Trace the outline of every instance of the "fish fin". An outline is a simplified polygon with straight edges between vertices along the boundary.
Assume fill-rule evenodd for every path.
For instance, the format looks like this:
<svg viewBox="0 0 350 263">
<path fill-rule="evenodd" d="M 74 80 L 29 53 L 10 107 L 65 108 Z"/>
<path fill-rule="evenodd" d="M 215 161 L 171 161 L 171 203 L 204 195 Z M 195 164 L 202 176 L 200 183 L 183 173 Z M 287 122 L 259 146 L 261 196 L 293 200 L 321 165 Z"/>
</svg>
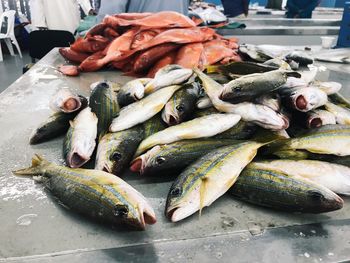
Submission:
<svg viewBox="0 0 350 263">
<path fill-rule="evenodd" d="M 202 209 L 204 208 L 205 194 L 206 194 L 208 181 L 209 179 L 207 177 L 203 177 L 201 180 L 200 189 L 200 204 L 199 215 L 201 216 Z"/>
<path fill-rule="evenodd" d="M 47 164 L 48 164 L 48 161 L 47 161 L 42 157 L 36 154 L 35 154 L 33 158 L 32 159 L 32 163 L 31 167 L 26 168 L 14 171 L 13 170 L 13 174 L 18 175 L 36 175 L 41 174 L 43 170 L 42 167 Z"/>
<path fill-rule="evenodd" d="M 220 72 L 219 67 L 219 66 L 214 65 L 210 65 L 206 67 L 206 70 L 207 74 L 214 73 L 218 73 Z"/>
<path fill-rule="evenodd" d="M 74 121 L 72 120 L 69 121 L 70 127 L 74 127 Z"/>
<path fill-rule="evenodd" d="M 299 72 L 293 71 L 287 71 L 286 74 L 289 78 L 290 77 L 301 78 L 301 74 Z"/>
</svg>

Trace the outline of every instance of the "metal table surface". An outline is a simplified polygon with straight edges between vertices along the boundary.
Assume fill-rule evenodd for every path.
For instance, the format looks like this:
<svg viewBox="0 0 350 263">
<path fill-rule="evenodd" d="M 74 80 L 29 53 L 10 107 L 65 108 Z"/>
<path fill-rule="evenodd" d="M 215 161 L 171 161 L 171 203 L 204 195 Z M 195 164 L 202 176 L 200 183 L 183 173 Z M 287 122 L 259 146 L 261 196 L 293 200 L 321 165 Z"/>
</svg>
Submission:
<svg viewBox="0 0 350 263">
<path fill-rule="evenodd" d="M 165 201 L 171 182 L 171 178 L 146 178 L 135 174 L 127 176 L 127 181 L 146 196 L 156 211 L 158 222 L 143 232 L 127 230 L 121 227 L 115 228 L 98 224 L 69 211 L 62 207 L 39 185 L 29 178 L 12 176 L 12 170 L 28 166 L 34 153 L 41 154 L 51 161 L 59 163 L 63 161 L 61 156 L 62 138 L 31 147 L 28 142 L 31 131 L 50 114 L 48 103 L 53 94 L 61 87 L 67 86 L 81 94 L 89 96 L 89 85 L 93 82 L 107 79 L 123 83 L 129 79 L 114 71 L 107 71 L 83 74 L 76 78 L 62 76 L 53 69 L 64 61 L 55 49 L 0 95 L 0 223 L 0 262 L 121 262 L 275 262 L 328 262 L 350 260 L 350 198 L 345 198 L 344 208 L 338 211 L 317 215 L 280 212 L 255 206 L 236 200 L 229 195 L 225 195 L 203 211 L 201 217 L 197 214 L 175 224 L 167 221 L 163 215 Z M 332 69 L 319 75 L 321 79 L 332 79 L 343 83 L 345 92 L 350 96 L 349 79 L 350 66 L 324 64 Z"/>
</svg>

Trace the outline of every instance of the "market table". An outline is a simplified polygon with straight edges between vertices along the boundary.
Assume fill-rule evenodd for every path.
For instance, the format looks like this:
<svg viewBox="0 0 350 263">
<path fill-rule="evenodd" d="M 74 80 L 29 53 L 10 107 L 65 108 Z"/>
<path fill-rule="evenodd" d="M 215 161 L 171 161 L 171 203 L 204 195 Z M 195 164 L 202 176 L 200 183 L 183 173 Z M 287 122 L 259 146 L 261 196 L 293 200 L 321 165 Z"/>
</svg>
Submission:
<svg viewBox="0 0 350 263">
<path fill-rule="evenodd" d="M 33 146 L 28 143 L 31 132 L 50 115 L 48 104 L 50 98 L 62 87 L 67 86 L 80 94 L 88 96 L 90 92 L 90 84 L 97 81 L 108 80 L 123 83 L 130 79 L 115 71 L 105 71 L 82 74 L 75 78 L 63 76 L 55 70 L 56 66 L 64 62 L 55 48 L 44 58 L 0 95 L 0 223 L 0 261 L 21 262 L 109 262 L 113 261 L 140 262 L 263 262 L 322 262 L 350 260 L 350 198 L 344 198 L 345 202 L 343 209 L 334 212 L 316 215 L 280 212 L 248 204 L 237 200 L 226 194 L 209 207 L 205 208 L 199 218 L 198 213 L 176 224 L 168 221 L 164 216 L 165 200 L 173 178 L 166 175 L 155 177 L 145 177 L 135 174 L 126 175 L 127 181 L 146 196 L 156 211 L 158 222 L 154 225 L 147 227 L 146 231 L 131 231 L 122 227 L 113 228 L 93 222 L 62 207 L 49 193 L 45 192 L 42 185 L 36 183 L 29 178 L 15 177 L 10 171 L 28 166 L 34 153 L 38 153 L 51 161 L 62 164 L 62 137 L 48 142 Z M 319 79 L 339 81 L 343 84 L 343 93 L 350 96 L 350 65 L 324 64 L 328 69 L 319 75 Z"/>
</svg>

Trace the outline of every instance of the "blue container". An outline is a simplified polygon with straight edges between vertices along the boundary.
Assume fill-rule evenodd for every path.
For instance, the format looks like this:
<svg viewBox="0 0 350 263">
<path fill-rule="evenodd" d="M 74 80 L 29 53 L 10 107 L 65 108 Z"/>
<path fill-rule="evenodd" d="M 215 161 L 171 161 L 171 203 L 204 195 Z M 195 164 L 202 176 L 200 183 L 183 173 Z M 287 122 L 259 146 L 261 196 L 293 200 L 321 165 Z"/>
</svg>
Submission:
<svg viewBox="0 0 350 263">
<path fill-rule="evenodd" d="M 350 47 L 350 2 L 346 2 L 344 8 L 343 16 L 340 28 L 338 40 L 337 45 L 337 47 Z"/>
</svg>

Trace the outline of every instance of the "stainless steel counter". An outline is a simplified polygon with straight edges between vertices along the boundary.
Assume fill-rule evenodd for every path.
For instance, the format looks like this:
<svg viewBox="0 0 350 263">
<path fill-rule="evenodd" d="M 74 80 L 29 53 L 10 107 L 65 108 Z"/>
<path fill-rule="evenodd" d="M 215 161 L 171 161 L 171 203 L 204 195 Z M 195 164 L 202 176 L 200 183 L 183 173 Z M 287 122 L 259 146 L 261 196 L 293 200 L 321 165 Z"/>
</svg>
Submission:
<svg viewBox="0 0 350 263">
<path fill-rule="evenodd" d="M 51 161 L 59 163 L 63 162 L 61 155 L 62 137 L 36 146 L 29 146 L 28 141 L 32 130 L 48 117 L 50 113 L 48 103 L 52 95 L 60 88 L 66 86 L 84 95 L 89 95 L 89 85 L 93 82 L 106 79 L 123 83 L 129 79 L 114 71 L 107 71 L 83 74 L 76 78 L 64 77 L 53 69 L 64 61 L 54 50 L 0 95 L 0 223 L 0 261 L 19 262 L 192 262 L 328 262 L 350 260 L 350 198 L 345 198 L 345 207 L 338 211 L 319 215 L 286 213 L 263 208 L 238 201 L 229 195 L 225 195 L 208 208 L 204 209 L 200 218 L 197 214 L 177 224 L 168 222 L 163 215 L 165 201 L 171 182 L 165 173 L 157 178 L 149 178 L 128 174 L 127 181 L 146 196 L 150 201 L 157 214 L 158 222 L 143 232 L 131 231 L 121 228 L 116 229 L 95 223 L 63 208 L 39 185 L 29 178 L 14 177 L 10 171 L 28 166 L 34 153 L 41 154 Z M 349 66 L 331 65 L 332 69 L 321 73 L 319 78 L 336 80 L 343 83 L 346 95 L 350 95 Z"/>
</svg>

